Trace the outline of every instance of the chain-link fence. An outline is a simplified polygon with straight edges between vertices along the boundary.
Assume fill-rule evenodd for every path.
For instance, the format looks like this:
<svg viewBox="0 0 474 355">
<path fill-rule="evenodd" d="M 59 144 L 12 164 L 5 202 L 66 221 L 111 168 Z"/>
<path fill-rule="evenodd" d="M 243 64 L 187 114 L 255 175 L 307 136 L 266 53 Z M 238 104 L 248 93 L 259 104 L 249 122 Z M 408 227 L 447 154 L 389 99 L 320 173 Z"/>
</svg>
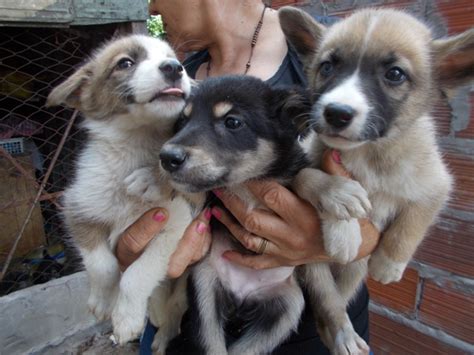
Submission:
<svg viewBox="0 0 474 355">
<path fill-rule="evenodd" d="M 78 127 L 82 117 L 76 117 L 73 111 L 62 107 L 49 109 L 44 107 L 47 96 L 52 88 L 68 77 L 97 45 L 113 35 L 115 27 L 111 26 L 91 26 L 65 29 L 4 27 L 0 29 L 0 270 L 0 296 L 34 284 L 42 283 L 77 270 L 79 266 L 72 249 L 68 248 L 61 218 L 61 194 L 68 180 L 72 177 L 74 158 L 81 146 L 85 134 Z"/>
</svg>

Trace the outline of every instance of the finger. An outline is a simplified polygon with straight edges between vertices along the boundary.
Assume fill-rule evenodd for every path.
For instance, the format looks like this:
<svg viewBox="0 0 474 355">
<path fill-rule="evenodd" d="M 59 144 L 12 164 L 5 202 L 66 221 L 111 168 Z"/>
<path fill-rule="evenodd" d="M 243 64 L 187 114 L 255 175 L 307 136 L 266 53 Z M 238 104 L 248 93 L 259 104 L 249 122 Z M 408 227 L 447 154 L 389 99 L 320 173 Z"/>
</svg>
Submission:
<svg viewBox="0 0 474 355">
<path fill-rule="evenodd" d="M 205 209 L 188 227 L 185 231 L 183 236 L 179 242 L 177 248 L 171 257 L 168 266 L 168 276 L 171 278 L 178 278 L 192 262 L 196 261 L 196 256 L 202 253 L 205 244 L 207 243 L 206 238 L 210 239 L 209 221 L 211 215 L 209 209 Z"/>
<path fill-rule="evenodd" d="M 269 211 L 257 208 L 255 209 L 249 209 L 247 205 L 236 195 L 220 191 L 219 197 L 226 207 L 238 221 L 244 230 L 254 235 L 270 240 L 275 243 L 278 243 L 281 239 L 286 237 L 289 232 L 287 224 L 280 217 Z M 223 213 L 223 210 L 218 208 L 213 208 L 213 211 L 220 211 L 214 215 L 218 220 L 220 215 L 228 216 L 225 223 L 229 224 L 228 228 L 233 228 L 237 238 L 241 235 L 241 230 L 235 227 L 239 225 L 226 213 Z M 239 239 L 242 243 L 244 235 Z"/>
<path fill-rule="evenodd" d="M 193 264 L 198 261 L 202 259 L 208 252 L 210 248 L 212 239 L 212 234 L 211 227 L 209 224 L 208 230 L 203 239 L 203 241 L 201 249 L 196 251 L 196 252 L 192 260 L 191 259 L 191 264 Z"/>
<path fill-rule="evenodd" d="M 226 226 L 230 233 L 247 249 L 254 252 L 259 252 L 262 242 L 265 239 L 260 236 L 255 235 L 248 231 L 239 224 L 231 217 L 229 213 L 217 207 L 212 207 L 212 213 L 214 217 L 215 217 Z M 264 253 L 271 254 L 275 247 L 273 243 L 267 239 L 267 244 L 265 248 Z"/>
<path fill-rule="evenodd" d="M 328 149 L 323 153 L 322 164 L 322 170 L 331 175 L 336 175 L 341 176 L 352 179 L 351 174 L 346 170 L 342 164 L 341 156 L 339 151 L 332 149 Z"/>
<path fill-rule="evenodd" d="M 274 256 L 270 255 L 246 255 L 239 253 L 235 251 L 225 251 L 222 256 L 226 259 L 242 266 L 258 270 L 272 268 L 282 266 L 282 264 L 280 260 Z"/>
<path fill-rule="evenodd" d="M 169 215 L 165 209 L 157 208 L 148 211 L 144 214 L 135 222 L 127 228 L 118 241 L 116 249 L 116 253 L 121 269 L 124 270 L 139 257 L 148 244 L 162 229 L 166 223 Z"/>
<path fill-rule="evenodd" d="M 254 196 L 262 203 L 285 220 L 289 220 L 293 215 L 290 207 L 296 204 L 297 197 L 286 188 L 274 181 L 268 180 L 259 181 L 255 180 L 247 183 L 247 186 Z"/>
<path fill-rule="evenodd" d="M 288 241 L 288 235 L 294 234 L 293 230 L 288 227 L 293 226 L 304 225 L 308 223 L 319 224 L 319 219 L 317 218 L 317 214 L 313 206 L 308 202 L 304 200 L 283 186 L 274 181 L 252 181 L 247 183 L 249 190 L 261 201 L 269 208 L 280 216 L 284 220 L 286 228 L 284 231 L 283 241 Z M 309 221 L 308 216 L 314 216 Z"/>
</svg>

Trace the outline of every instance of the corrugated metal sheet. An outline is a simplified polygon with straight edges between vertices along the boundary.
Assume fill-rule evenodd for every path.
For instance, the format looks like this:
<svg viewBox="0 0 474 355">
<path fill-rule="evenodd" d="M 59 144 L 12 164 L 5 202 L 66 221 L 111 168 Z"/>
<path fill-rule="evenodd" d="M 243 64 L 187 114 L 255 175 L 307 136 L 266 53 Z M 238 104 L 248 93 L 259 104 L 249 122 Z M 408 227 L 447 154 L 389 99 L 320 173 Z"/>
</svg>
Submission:
<svg viewBox="0 0 474 355">
<path fill-rule="evenodd" d="M 148 17 L 148 4 L 146 0 L 0 0 L 0 26 L 61 26 L 84 25 L 92 25 L 136 21 L 145 21 Z"/>
</svg>

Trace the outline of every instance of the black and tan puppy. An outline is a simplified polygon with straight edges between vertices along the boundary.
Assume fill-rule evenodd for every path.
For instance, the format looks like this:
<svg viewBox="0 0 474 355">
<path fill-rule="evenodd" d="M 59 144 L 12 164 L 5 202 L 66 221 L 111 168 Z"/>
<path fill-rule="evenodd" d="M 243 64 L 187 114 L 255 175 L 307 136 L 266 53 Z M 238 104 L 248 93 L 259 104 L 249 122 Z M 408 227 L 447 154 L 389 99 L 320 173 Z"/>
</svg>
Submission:
<svg viewBox="0 0 474 355">
<path fill-rule="evenodd" d="M 247 191 L 243 183 L 250 179 L 271 178 L 287 185 L 296 173 L 308 164 L 305 155 L 298 142 L 298 119 L 303 120 L 309 114 L 310 103 L 304 92 L 291 89 L 273 89 L 261 80 L 250 77 L 231 76 L 205 80 L 191 96 L 178 123 L 179 132 L 163 146 L 160 155 L 163 167 L 168 171 L 172 186 L 183 192 L 201 192 L 224 186 L 247 202 L 251 208 L 261 207 L 251 193 Z M 253 270 L 236 265 L 222 257 L 224 250 L 243 249 L 223 226 L 215 226 L 213 230 L 213 241 L 210 254 L 193 269 L 191 276 L 191 286 L 196 290 L 196 298 L 191 300 L 193 309 L 197 310 L 199 341 L 206 354 L 261 354 L 270 352 L 296 329 L 304 304 L 302 292 L 294 276 L 294 267 L 282 267 L 266 270 Z M 238 321 L 242 331 L 235 342 L 230 341 L 225 329 L 234 328 L 235 324 L 229 325 L 230 320 Z"/>
<path fill-rule="evenodd" d="M 328 265 L 321 264 L 306 267 L 306 280 L 312 289 L 313 299 L 326 326 L 323 335 L 335 354 L 361 353 L 367 350 L 365 343 L 355 333 L 344 309 L 368 271 L 373 278 L 383 283 L 399 281 L 413 254 L 449 196 L 452 179 L 443 161 L 436 142 L 435 127 L 431 113 L 434 101 L 443 89 L 453 89 L 472 80 L 474 76 L 474 30 L 444 39 L 434 39 L 428 27 L 412 16 L 400 11 L 370 9 L 360 11 L 327 29 L 317 23 L 307 14 L 294 8 L 282 8 L 280 12 L 280 20 L 284 33 L 300 55 L 305 67 L 314 99 L 311 117 L 311 123 L 318 135 L 313 152 L 315 166 L 319 166 L 320 154 L 325 147 L 340 149 L 343 165 L 366 190 L 372 207 L 369 217 L 383 235 L 378 247 L 369 258 L 354 262 L 361 241 L 358 223 L 348 217 L 347 211 L 333 209 L 331 195 L 320 196 L 330 178 L 316 169 L 304 169 L 295 180 L 294 190 L 324 211 L 323 231 L 326 251 L 346 266 L 333 265 L 331 273 Z"/>
</svg>

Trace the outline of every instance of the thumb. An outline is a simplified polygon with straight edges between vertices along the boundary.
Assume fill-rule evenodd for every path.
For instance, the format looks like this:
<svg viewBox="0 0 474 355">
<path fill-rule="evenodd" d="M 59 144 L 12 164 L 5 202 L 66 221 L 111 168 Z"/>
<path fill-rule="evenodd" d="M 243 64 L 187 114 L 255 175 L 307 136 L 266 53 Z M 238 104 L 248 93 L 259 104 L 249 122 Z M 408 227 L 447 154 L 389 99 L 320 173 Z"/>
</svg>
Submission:
<svg viewBox="0 0 474 355">
<path fill-rule="evenodd" d="M 323 153 L 322 164 L 322 170 L 330 175 L 334 175 L 341 176 L 352 179 L 352 177 L 350 173 L 346 171 L 346 170 L 342 164 L 340 153 L 339 151 L 332 149 L 328 149 Z"/>
<path fill-rule="evenodd" d="M 166 210 L 161 208 L 157 208 L 149 210 L 145 213 L 136 221 L 132 225 L 128 227 L 122 235 L 117 244 L 116 253 L 120 264 L 127 267 L 140 256 L 147 245 L 162 229 L 166 223 L 168 218 L 168 214 Z"/>
</svg>

